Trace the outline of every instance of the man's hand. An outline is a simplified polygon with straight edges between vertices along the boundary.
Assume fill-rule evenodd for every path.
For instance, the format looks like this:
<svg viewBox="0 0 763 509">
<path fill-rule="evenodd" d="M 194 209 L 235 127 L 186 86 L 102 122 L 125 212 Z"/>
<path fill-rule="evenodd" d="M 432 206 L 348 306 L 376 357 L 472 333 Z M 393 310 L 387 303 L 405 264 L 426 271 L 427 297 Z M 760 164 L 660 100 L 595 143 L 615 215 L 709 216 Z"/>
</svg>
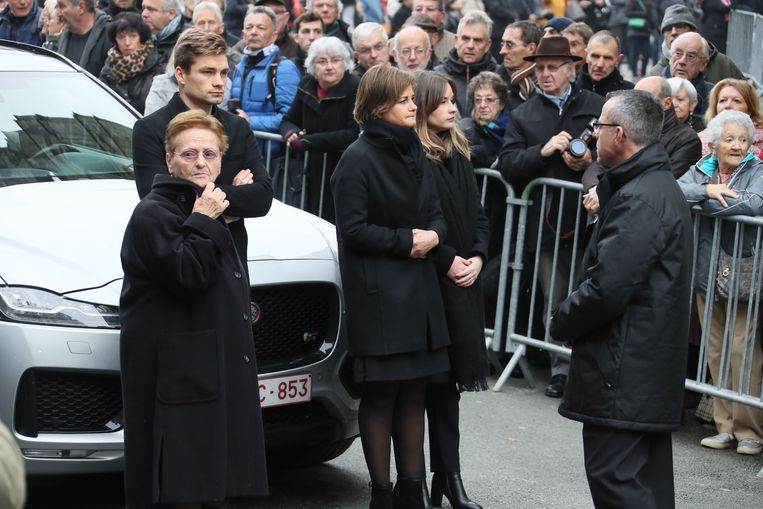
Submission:
<svg viewBox="0 0 763 509">
<path fill-rule="evenodd" d="M 225 194 L 220 188 L 216 188 L 213 183 L 209 182 L 201 195 L 197 197 L 192 211 L 205 215 L 216 220 L 229 205 L 228 201 Z"/>
<path fill-rule="evenodd" d="M 233 186 L 239 186 L 244 185 L 253 184 L 254 180 L 253 179 L 253 175 L 250 169 L 243 169 L 234 176 L 232 183 Z"/>
<path fill-rule="evenodd" d="M 724 208 L 728 208 L 728 204 L 723 196 L 727 196 L 733 198 L 737 198 L 737 193 L 732 190 L 725 184 L 707 184 L 706 187 L 706 191 L 708 198 L 717 200 L 721 203 Z"/>
<path fill-rule="evenodd" d="M 410 255 L 411 258 L 417 258 L 421 259 L 425 258 L 428 252 L 439 244 L 439 238 L 436 232 L 431 230 L 427 230 L 413 229 L 413 244 Z"/>
<path fill-rule="evenodd" d="M 599 208 L 599 202 L 597 193 L 595 187 L 592 187 L 583 197 L 583 204 L 585 208 L 589 215 L 594 215 L 598 212 Z"/>
<path fill-rule="evenodd" d="M 562 153 L 562 157 L 565 163 L 568 167 L 574 171 L 579 172 L 585 171 L 588 167 L 593 161 L 592 154 L 588 148 L 585 153 L 582 157 L 578 158 L 573 156 L 567 151 Z"/>
<path fill-rule="evenodd" d="M 474 284 L 483 266 L 483 262 L 482 258 L 478 256 L 475 256 L 465 260 L 461 258 L 464 262 L 462 268 L 455 275 L 455 277 L 451 277 L 458 287 L 468 287 Z M 454 267 L 452 266 L 448 273 L 449 276 Z"/>
<path fill-rule="evenodd" d="M 568 149 L 572 136 L 565 131 L 562 131 L 554 136 L 541 148 L 540 155 L 543 157 L 550 157 L 557 152 L 563 153 Z"/>
</svg>

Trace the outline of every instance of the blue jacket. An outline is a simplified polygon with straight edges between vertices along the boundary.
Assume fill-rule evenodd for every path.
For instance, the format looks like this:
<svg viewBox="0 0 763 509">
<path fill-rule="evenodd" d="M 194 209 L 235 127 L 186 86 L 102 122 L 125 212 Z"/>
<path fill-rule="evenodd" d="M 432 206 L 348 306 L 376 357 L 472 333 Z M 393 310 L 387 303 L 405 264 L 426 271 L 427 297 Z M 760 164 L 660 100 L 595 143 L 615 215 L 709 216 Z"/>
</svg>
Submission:
<svg viewBox="0 0 763 509">
<path fill-rule="evenodd" d="M 43 10 L 34 2 L 31 10 L 27 16 L 20 18 L 15 17 L 11 13 L 9 5 L 0 12 L 0 39 L 5 39 L 38 46 L 42 45 L 43 41 L 40 35 L 40 18 Z"/>
</svg>

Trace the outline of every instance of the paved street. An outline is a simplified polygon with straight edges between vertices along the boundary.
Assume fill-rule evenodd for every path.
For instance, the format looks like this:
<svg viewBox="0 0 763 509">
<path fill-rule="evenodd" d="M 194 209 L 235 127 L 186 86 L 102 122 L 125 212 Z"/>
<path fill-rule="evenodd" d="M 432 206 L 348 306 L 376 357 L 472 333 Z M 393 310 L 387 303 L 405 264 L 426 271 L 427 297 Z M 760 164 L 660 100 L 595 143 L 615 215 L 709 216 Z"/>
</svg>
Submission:
<svg viewBox="0 0 763 509">
<path fill-rule="evenodd" d="M 557 401 L 544 397 L 541 386 L 529 390 L 522 380 L 512 379 L 501 393 L 465 394 L 462 400 L 462 469 L 468 493 L 487 509 L 522 508 L 592 508 L 583 469 L 582 446 L 579 424 L 560 417 L 556 412 Z M 699 447 L 699 439 L 710 433 L 690 417 L 682 430 L 674 436 L 677 508 L 710 508 L 759 509 L 763 504 L 763 478 L 755 477 L 763 465 L 763 457 L 745 457 L 730 451 L 715 451 Z M 236 504 L 234 509 L 299 509 L 366 508 L 369 494 L 367 474 L 359 441 L 340 458 L 320 467 L 271 473 L 272 496 L 255 504 Z M 118 475 L 92 477 L 35 480 L 30 492 L 29 509 L 115 509 L 121 507 L 121 479 Z"/>
</svg>

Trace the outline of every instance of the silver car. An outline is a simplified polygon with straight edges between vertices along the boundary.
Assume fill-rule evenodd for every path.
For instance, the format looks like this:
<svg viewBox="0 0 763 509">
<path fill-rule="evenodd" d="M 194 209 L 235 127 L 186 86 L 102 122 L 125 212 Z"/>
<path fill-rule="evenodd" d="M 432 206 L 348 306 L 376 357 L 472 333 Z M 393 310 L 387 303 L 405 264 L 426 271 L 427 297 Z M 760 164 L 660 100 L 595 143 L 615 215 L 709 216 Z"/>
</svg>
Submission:
<svg viewBox="0 0 763 509">
<path fill-rule="evenodd" d="M 119 252 L 124 228 L 138 200 L 132 169 L 132 127 L 139 115 L 102 84 L 64 58 L 39 48 L 0 40 L 0 419 L 12 429 L 31 474 L 103 472 L 121 470 L 123 455 L 122 406 L 120 381 L 118 303 L 122 280 Z M 300 210 L 275 202 L 267 217 L 247 220 L 254 334 L 260 374 L 260 390 L 269 459 L 282 464 L 314 464 L 341 455 L 357 435 L 357 405 L 348 368 L 342 318 L 343 310 L 334 226 Z"/>
</svg>

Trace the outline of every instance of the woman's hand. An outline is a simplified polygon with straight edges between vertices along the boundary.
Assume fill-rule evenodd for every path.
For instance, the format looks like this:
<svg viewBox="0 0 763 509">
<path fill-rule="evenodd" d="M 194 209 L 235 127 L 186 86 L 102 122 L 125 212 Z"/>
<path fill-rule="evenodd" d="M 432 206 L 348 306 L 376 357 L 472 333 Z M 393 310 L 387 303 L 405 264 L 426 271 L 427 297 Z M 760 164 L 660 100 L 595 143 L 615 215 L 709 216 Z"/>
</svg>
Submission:
<svg viewBox="0 0 763 509">
<path fill-rule="evenodd" d="M 725 184 L 707 184 L 706 187 L 707 198 L 714 199 L 720 202 L 725 209 L 729 206 L 723 196 L 727 196 L 733 198 L 737 198 L 737 193 L 732 190 Z"/>
<path fill-rule="evenodd" d="M 253 175 L 250 169 L 244 169 L 239 172 L 236 175 L 233 179 L 232 184 L 234 186 L 239 186 L 244 185 L 253 184 Z"/>
<path fill-rule="evenodd" d="M 427 230 L 413 229 L 413 244 L 410 255 L 411 258 L 417 258 L 421 259 L 425 258 L 428 252 L 439 244 L 439 237 L 435 231 Z"/>
<path fill-rule="evenodd" d="M 299 139 L 299 137 L 304 135 L 305 134 L 305 130 L 301 130 L 297 132 L 291 132 L 286 139 L 287 146 L 291 146 L 293 142 Z"/>
<path fill-rule="evenodd" d="M 225 194 L 220 188 L 216 188 L 213 183 L 209 182 L 201 195 L 197 197 L 192 211 L 205 215 L 216 220 L 229 205 L 228 201 Z"/>
<path fill-rule="evenodd" d="M 454 277 L 451 277 L 451 273 L 454 269 L 453 265 L 449 271 L 448 274 L 458 287 L 468 287 L 473 285 L 479 275 L 483 266 L 483 259 L 479 256 L 475 256 L 468 259 L 457 257 L 456 258 L 463 261 L 463 267 L 459 270 L 455 272 Z"/>
</svg>

